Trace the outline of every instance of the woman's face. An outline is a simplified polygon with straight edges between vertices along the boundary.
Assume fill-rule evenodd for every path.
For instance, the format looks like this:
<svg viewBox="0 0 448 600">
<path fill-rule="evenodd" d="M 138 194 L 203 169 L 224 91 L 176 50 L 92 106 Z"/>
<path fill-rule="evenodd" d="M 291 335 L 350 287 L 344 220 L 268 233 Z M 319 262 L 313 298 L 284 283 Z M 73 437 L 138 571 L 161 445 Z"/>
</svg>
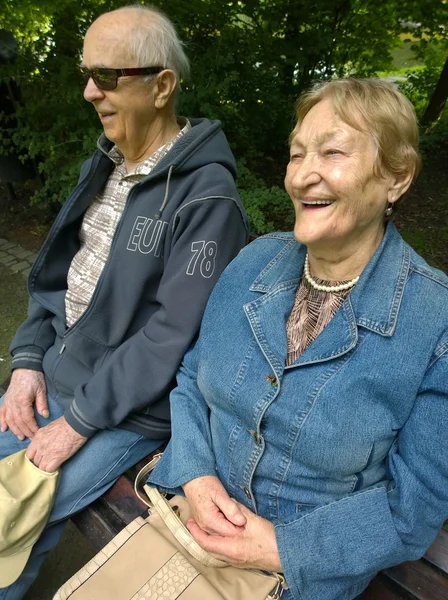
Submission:
<svg viewBox="0 0 448 600">
<path fill-rule="evenodd" d="M 320 102 L 309 111 L 292 139 L 289 162 L 285 179 L 285 187 L 294 204 L 296 217 L 294 232 L 297 240 L 314 249 L 337 249 L 347 247 L 354 251 L 361 245 L 372 244 L 376 247 L 381 239 L 384 228 L 384 215 L 388 202 L 395 202 L 394 177 L 378 178 L 374 172 L 376 148 L 372 137 L 351 127 L 339 118 L 332 107 L 329 99 Z"/>
</svg>

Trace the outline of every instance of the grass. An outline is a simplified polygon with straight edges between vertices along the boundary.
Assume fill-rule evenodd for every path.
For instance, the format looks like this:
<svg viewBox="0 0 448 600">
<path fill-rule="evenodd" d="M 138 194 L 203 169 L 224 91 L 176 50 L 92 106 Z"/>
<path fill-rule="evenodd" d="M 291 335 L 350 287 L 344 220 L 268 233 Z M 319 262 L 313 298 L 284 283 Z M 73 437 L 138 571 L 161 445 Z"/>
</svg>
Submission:
<svg viewBox="0 0 448 600">
<path fill-rule="evenodd" d="M 414 45 L 418 45 L 417 42 L 406 41 L 402 40 L 396 49 L 391 52 L 391 65 L 389 69 L 377 73 L 379 77 L 384 78 L 390 76 L 406 76 L 411 71 L 417 71 L 423 69 L 424 65 L 422 60 L 416 58 L 415 54 L 411 48 Z"/>
<path fill-rule="evenodd" d="M 421 60 L 417 59 L 414 53 L 410 47 L 414 45 L 418 45 L 414 42 L 403 41 L 399 47 L 391 53 L 392 57 L 393 72 L 400 71 L 404 71 L 418 66 L 422 66 Z"/>
</svg>

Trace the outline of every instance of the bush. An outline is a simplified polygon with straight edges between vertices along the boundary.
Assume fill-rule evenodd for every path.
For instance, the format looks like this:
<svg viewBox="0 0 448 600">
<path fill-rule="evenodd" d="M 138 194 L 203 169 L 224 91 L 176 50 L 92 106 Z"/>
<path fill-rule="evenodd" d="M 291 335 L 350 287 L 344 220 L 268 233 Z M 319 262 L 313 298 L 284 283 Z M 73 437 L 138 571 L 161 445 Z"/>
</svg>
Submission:
<svg viewBox="0 0 448 600">
<path fill-rule="evenodd" d="M 434 40 L 430 43 L 423 39 L 418 46 L 413 46 L 415 52 L 420 53 L 420 57 L 424 60 L 424 66 L 411 69 L 406 72 L 407 81 L 399 85 L 401 90 L 410 100 L 413 104 L 418 117 L 421 119 L 429 102 L 439 80 L 446 58 L 446 53 L 448 49 L 448 42 Z M 447 106 L 441 116 L 441 120 L 448 121 Z"/>
<path fill-rule="evenodd" d="M 248 215 L 252 234 L 257 235 L 271 232 L 277 230 L 286 230 L 291 229 L 294 223 L 294 212 L 291 200 L 286 192 L 277 186 L 267 187 L 263 180 L 256 176 L 247 168 L 245 160 L 238 160 L 238 176 L 237 185 L 244 205 Z"/>
<path fill-rule="evenodd" d="M 428 39 L 442 38 L 442 9 L 432 0 L 404 3 L 400 0 L 367 4 L 361 0 L 337 3 L 332 0 L 221 2 L 209 0 L 160 0 L 156 3 L 176 24 L 192 64 L 192 78 L 182 83 L 179 114 L 220 119 L 235 155 L 246 158 L 249 169 L 263 179 L 241 187 L 255 228 L 259 231 L 278 227 L 278 222 L 290 222 L 291 211 L 277 174 L 283 171 L 284 151 L 294 118 L 294 103 L 300 93 L 314 82 L 346 74 L 369 76 L 383 69 L 390 63 L 390 51 L 396 44 L 400 19 L 419 23 L 419 34 Z M 99 13 L 127 4 L 127 0 L 4 0 L 0 15 L 0 28 L 12 32 L 18 42 L 19 54 L 14 64 L 0 65 L 0 81 L 13 77 L 22 90 L 22 102 L 17 105 L 15 130 L 0 140 L 0 152 L 15 152 L 38 160 L 45 184 L 32 201 L 44 207 L 63 202 L 76 181 L 80 165 L 93 151 L 100 127 L 96 114 L 83 100 L 76 67 L 79 62 L 83 36 L 88 26 Z M 422 103 L 434 78 L 435 68 L 428 56 L 426 76 L 418 75 L 409 90 L 417 104 Z M 268 212 L 263 220 L 259 211 Z"/>
</svg>

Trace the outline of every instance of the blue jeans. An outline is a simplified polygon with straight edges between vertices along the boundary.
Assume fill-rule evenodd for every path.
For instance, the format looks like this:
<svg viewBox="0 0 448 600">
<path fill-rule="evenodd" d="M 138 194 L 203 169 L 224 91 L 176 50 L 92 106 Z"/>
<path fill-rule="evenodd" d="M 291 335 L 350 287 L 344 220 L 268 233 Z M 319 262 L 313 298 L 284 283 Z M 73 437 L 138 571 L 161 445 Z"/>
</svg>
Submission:
<svg viewBox="0 0 448 600">
<path fill-rule="evenodd" d="M 109 430 L 103 430 L 94 435 L 79 451 L 62 466 L 60 480 L 55 502 L 46 527 L 38 541 L 34 546 L 27 564 L 20 578 L 9 587 L 0 589 L 0 600 L 20 600 L 35 579 L 46 555 L 57 544 L 67 521 L 73 514 L 83 509 L 110 488 L 120 475 L 162 444 L 160 440 L 153 440 L 135 433 L 116 428 Z M 0 434 L 0 459 L 28 447 L 30 440 L 19 441 L 15 435 L 10 430 Z M 36 414 L 38 425 L 43 426 L 63 415 L 63 409 L 56 403 L 56 398 L 48 395 L 50 418 L 45 419 Z M 4 403 L 2 397 L 0 404 Z"/>
</svg>

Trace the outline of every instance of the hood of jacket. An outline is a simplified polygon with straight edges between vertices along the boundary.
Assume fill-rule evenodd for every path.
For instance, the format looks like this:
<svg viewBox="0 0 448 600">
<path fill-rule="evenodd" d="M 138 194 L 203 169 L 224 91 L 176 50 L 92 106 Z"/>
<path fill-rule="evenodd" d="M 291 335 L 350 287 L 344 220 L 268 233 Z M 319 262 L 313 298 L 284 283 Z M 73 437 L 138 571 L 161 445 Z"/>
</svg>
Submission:
<svg viewBox="0 0 448 600">
<path fill-rule="evenodd" d="M 216 120 L 211 121 L 204 118 L 189 118 L 192 128 L 178 140 L 169 153 L 162 158 L 151 173 L 151 177 L 155 173 L 163 174 L 171 168 L 173 172 L 180 173 L 196 170 L 206 165 L 213 163 L 221 164 L 225 168 L 236 178 L 236 164 L 225 135 L 222 130 L 220 121 Z M 103 133 L 98 140 L 98 146 L 101 151 L 106 154 L 110 151 L 114 144 Z"/>
</svg>

